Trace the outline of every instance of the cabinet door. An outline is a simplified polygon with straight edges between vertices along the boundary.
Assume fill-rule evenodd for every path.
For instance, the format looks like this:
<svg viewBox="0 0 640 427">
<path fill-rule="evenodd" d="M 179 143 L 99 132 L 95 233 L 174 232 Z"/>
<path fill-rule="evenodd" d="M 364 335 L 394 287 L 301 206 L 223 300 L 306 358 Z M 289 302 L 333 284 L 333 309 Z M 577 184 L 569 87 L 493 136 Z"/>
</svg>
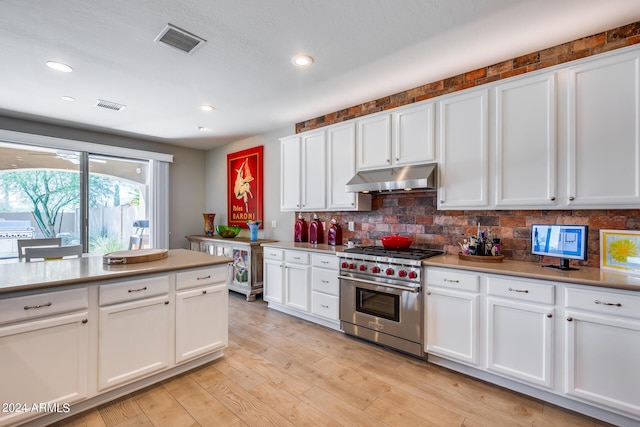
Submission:
<svg viewBox="0 0 640 427">
<path fill-rule="evenodd" d="M 176 345 L 175 353 L 176 364 L 193 358 L 225 347 L 228 343 L 228 291 L 225 283 L 176 293 Z"/>
<path fill-rule="evenodd" d="M 440 152 L 440 187 L 438 191 L 438 207 L 442 209 L 455 208 L 483 208 L 489 206 L 488 191 L 488 90 L 478 90 L 468 93 L 449 97 L 439 102 L 440 116 L 439 146 Z"/>
<path fill-rule="evenodd" d="M 568 178 L 568 207 L 581 206 L 606 208 L 613 206 L 637 207 L 640 202 L 640 60 L 638 51 L 591 61 L 569 69 Z"/>
<path fill-rule="evenodd" d="M 394 128 L 393 163 L 399 165 L 417 164 L 435 161 L 435 131 L 434 127 L 435 107 L 435 103 L 428 103 L 416 106 L 399 108 L 394 114 L 393 121 Z"/>
<path fill-rule="evenodd" d="M 281 139 L 281 198 L 281 210 L 285 211 L 290 210 L 299 210 L 301 207 L 301 147 L 300 137 L 294 136 Z"/>
<path fill-rule="evenodd" d="M 494 372 L 521 380 L 535 385 L 552 388 L 552 376 L 553 336 L 554 309 L 550 306 L 532 304 L 490 297 L 487 300 L 488 313 L 487 336 L 487 369 Z"/>
<path fill-rule="evenodd" d="M 2 384 L 0 388 L 0 402 L 8 404 L 26 404 L 29 411 L 32 404 L 45 403 L 59 404 L 72 403 L 87 397 L 88 348 L 89 336 L 87 321 L 88 313 L 82 312 L 73 314 L 14 324 L 0 328 L 0 376 Z M 21 413 L 14 411 L 1 411 L 0 416 L 0 424 L 7 424 L 34 417 L 37 413 Z"/>
<path fill-rule="evenodd" d="M 565 345 L 566 393 L 580 399 L 602 405 L 640 417 L 640 370 L 637 365 L 640 352 L 640 321 L 618 317 L 599 315 L 576 311 L 566 311 L 565 332 L 566 340 Z"/>
<path fill-rule="evenodd" d="M 285 281 L 286 285 L 285 294 L 285 305 L 300 310 L 305 311 L 309 311 L 309 267 L 303 265 L 287 264 L 285 268 Z"/>
<path fill-rule="evenodd" d="M 284 288 L 283 261 L 274 261 L 265 259 L 264 261 L 263 282 L 263 296 L 264 300 L 280 304 L 284 304 Z"/>
<path fill-rule="evenodd" d="M 556 103 L 555 74 L 550 74 L 522 79 L 512 83 L 496 86 L 496 160 L 495 165 L 496 199 L 495 203 L 498 207 L 545 206 L 556 206 L 557 171 L 556 158 L 557 145 L 556 136 Z"/>
<path fill-rule="evenodd" d="M 356 193 L 349 193 L 345 191 L 345 185 L 356 174 L 356 156 L 355 123 L 349 123 L 349 124 L 331 127 L 327 131 L 328 166 L 327 173 L 328 208 L 336 210 L 351 209 L 355 209 L 356 197 Z"/>
<path fill-rule="evenodd" d="M 325 130 L 306 134 L 301 137 L 302 149 L 302 208 L 304 210 L 323 210 L 326 206 L 326 155 Z"/>
<path fill-rule="evenodd" d="M 98 386 L 100 390 L 129 382 L 167 368 L 170 362 L 170 346 L 172 334 L 170 307 L 167 295 L 139 300 L 99 308 L 98 369 Z"/>
<path fill-rule="evenodd" d="M 358 121 L 357 145 L 358 149 L 358 170 L 372 169 L 391 166 L 391 113 L 385 113 L 365 118 Z"/>
<path fill-rule="evenodd" d="M 426 297 L 426 341 L 425 352 L 431 353 L 471 365 L 478 365 L 479 304 L 480 298 L 478 293 L 464 292 L 434 287 L 429 287 Z"/>
</svg>

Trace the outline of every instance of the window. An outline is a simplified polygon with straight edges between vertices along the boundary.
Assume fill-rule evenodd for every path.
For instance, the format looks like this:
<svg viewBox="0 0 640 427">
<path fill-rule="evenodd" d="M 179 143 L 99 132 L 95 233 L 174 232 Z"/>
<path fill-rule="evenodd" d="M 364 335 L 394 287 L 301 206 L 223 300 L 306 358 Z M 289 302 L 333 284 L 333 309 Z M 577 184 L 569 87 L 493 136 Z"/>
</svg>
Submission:
<svg viewBox="0 0 640 427">
<path fill-rule="evenodd" d="M 168 155 L 94 144 L 82 144 L 83 151 L 69 149 L 81 145 L 77 142 L 0 130 L 0 232 L 3 225 L 28 224 L 33 231 L 33 238 L 61 237 L 64 245 L 83 244 L 85 252 L 104 253 L 130 248 L 130 241 L 141 242 L 142 247 L 168 248 L 168 163 L 173 157 Z M 15 142 L 24 139 L 24 144 Z M 27 144 L 35 141 L 37 145 Z"/>
</svg>

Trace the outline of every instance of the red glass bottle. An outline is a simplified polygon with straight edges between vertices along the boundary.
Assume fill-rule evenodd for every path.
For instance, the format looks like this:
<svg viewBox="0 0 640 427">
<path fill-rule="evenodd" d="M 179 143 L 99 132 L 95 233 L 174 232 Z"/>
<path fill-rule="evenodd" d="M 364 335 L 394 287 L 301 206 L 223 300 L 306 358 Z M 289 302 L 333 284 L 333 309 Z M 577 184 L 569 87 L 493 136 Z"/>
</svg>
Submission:
<svg viewBox="0 0 640 427">
<path fill-rule="evenodd" d="M 313 214 L 313 219 L 309 227 L 309 242 L 313 244 L 324 243 L 324 238 L 323 234 L 324 234 L 322 223 L 321 223 L 317 214 Z"/>
<path fill-rule="evenodd" d="M 300 213 L 294 227 L 294 242 L 308 242 L 308 225 Z"/>
<path fill-rule="evenodd" d="M 343 241 L 342 236 L 342 231 L 336 220 L 337 219 L 332 219 L 331 224 L 328 230 L 327 239 L 327 243 L 330 245 L 341 245 Z"/>
</svg>

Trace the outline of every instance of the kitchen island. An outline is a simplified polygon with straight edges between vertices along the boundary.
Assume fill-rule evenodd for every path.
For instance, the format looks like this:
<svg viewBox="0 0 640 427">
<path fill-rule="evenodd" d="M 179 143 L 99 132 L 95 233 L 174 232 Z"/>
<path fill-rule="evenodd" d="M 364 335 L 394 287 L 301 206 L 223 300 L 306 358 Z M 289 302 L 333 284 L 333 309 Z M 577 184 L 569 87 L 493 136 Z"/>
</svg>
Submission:
<svg viewBox="0 0 640 427">
<path fill-rule="evenodd" d="M 86 256 L 80 259 L 57 260 L 34 263 L 13 263 L 0 265 L 0 375 L 4 384 L 0 389 L 0 401 L 12 403 L 0 415 L 0 427 L 25 423 L 29 425 L 46 425 L 221 357 L 228 341 L 228 283 L 230 258 L 180 249 L 170 250 L 166 259 L 144 263 L 124 265 L 104 265 L 101 256 Z"/>
</svg>

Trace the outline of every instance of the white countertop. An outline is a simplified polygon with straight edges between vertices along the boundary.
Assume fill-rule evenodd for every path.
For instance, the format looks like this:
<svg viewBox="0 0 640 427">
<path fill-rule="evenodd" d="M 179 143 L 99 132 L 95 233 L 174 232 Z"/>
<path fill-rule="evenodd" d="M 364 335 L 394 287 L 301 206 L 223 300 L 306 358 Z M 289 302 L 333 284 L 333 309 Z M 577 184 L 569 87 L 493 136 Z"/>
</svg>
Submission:
<svg viewBox="0 0 640 427">
<path fill-rule="evenodd" d="M 320 252 L 326 254 L 335 254 L 344 250 L 347 246 L 341 245 L 315 244 L 297 242 L 279 242 L 262 243 L 262 247 L 270 247 L 282 249 L 291 249 L 308 251 L 313 252 Z"/>
<path fill-rule="evenodd" d="M 4 263 L 0 264 L 0 294 L 76 284 L 82 284 L 95 281 L 104 280 L 199 267 L 229 263 L 233 259 L 184 249 L 169 250 L 167 258 L 156 261 L 132 264 L 118 265 L 104 265 L 102 256 L 86 256 L 79 259 L 67 259 L 25 263 L 27 262 Z"/>
</svg>

